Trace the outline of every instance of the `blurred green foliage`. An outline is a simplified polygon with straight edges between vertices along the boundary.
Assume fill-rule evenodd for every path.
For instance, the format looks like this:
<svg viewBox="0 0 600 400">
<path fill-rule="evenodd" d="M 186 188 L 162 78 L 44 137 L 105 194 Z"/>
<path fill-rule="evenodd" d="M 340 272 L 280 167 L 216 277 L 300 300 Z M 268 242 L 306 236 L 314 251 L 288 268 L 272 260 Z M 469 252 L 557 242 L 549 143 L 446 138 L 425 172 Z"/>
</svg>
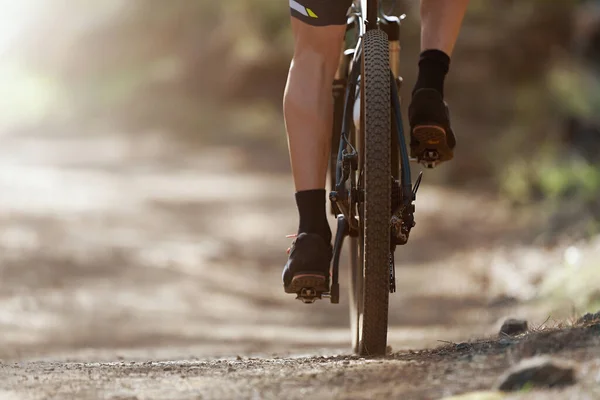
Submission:
<svg viewBox="0 0 600 400">
<path fill-rule="evenodd" d="M 57 0 L 45 2 L 49 12 L 21 47 L 22 61 L 33 80 L 43 81 L 56 102 L 43 124 L 90 125 L 107 122 L 132 134 L 162 131 L 189 147 L 228 144 L 287 160 L 281 100 L 293 47 L 287 1 L 259 0 L 196 1 L 182 0 L 115 0 L 81 4 L 68 8 Z M 472 0 L 453 59 L 446 92 L 452 110 L 453 124 L 459 139 L 456 161 L 428 176 L 430 181 L 497 191 L 518 205 L 541 201 L 555 204 L 576 199 L 582 204 L 590 204 L 600 193 L 599 159 L 589 155 L 600 148 L 597 128 L 600 124 L 600 82 L 597 68 L 600 19 L 599 1 L 551 0 Z M 416 77 L 416 64 L 419 51 L 419 14 L 417 1 L 397 0 L 395 12 L 409 14 L 403 25 L 401 62 L 406 83 L 401 95 L 406 98 Z M 49 99 L 42 94 L 30 105 L 41 104 L 51 107 Z M 53 37 L 51 41 L 40 41 L 40 33 Z"/>
</svg>

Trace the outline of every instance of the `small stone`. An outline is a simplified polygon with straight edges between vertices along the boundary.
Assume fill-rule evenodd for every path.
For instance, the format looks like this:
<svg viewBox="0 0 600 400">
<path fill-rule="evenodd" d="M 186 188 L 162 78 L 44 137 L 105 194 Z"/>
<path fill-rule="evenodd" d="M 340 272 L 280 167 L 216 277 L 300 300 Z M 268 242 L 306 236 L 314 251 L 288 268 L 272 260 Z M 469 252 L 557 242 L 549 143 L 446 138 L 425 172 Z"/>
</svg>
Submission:
<svg viewBox="0 0 600 400">
<path fill-rule="evenodd" d="M 585 324 L 600 320 L 600 311 L 594 314 L 590 313 L 587 313 L 580 318 L 578 319 L 577 323 L 580 324 Z"/>
<path fill-rule="evenodd" d="M 527 332 L 528 328 L 528 322 L 525 320 L 511 319 L 507 319 L 503 324 L 500 330 L 500 336 L 508 335 L 509 336 L 515 336 Z"/>
<path fill-rule="evenodd" d="M 582 316 L 582 317 L 578 319 L 577 323 L 579 324 L 583 324 L 591 322 L 593 319 L 594 321 L 594 314 L 588 313 L 587 313 Z"/>
<path fill-rule="evenodd" d="M 167 366 L 163 368 L 163 371 L 171 371 L 175 369 L 171 366 Z"/>
<path fill-rule="evenodd" d="M 470 347 L 472 346 L 468 343 L 466 342 L 462 342 L 455 345 L 457 351 L 458 350 L 464 350 L 472 348 Z"/>
<path fill-rule="evenodd" d="M 350 361 L 346 360 L 341 363 L 344 365 L 349 365 L 350 363 Z"/>
<path fill-rule="evenodd" d="M 509 370 L 502 376 L 499 379 L 495 386 L 499 390 L 507 392 L 520 390 L 527 385 L 540 388 L 545 388 L 567 386 L 576 383 L 575 368 L 571 365 L 565 362 L 550 358 L 551 357 L 542 356 L 524 360 Z"/>
</svg>

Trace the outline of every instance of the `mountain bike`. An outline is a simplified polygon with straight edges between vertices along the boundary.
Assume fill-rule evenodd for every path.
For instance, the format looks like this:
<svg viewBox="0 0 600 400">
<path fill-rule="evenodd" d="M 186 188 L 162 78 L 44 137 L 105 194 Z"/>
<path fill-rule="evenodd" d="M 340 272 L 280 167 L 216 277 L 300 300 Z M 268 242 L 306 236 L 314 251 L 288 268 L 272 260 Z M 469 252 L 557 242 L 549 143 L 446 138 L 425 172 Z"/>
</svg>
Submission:
<svg viewBox="0 0 600 400">
<path fill-rule="evenodd" d="M 312 303 L 318 299 L 329 298 L 332 303 L 339 304 L 339 267 L 343 242 L 349 237 L 349 261 L 351 272 L 349 297 L 353 350 L 362 355 L 385 355 L 387 348 L 389 294 L 396 291 L 394 254 L 397 246 L 406 244 L 414 224 L 415 200 L 422 176 L 422 172 L 413 185 L 407 147 L 404 136 L 399 91 L 402 81 L 399 70 L 400 26 L 405 16 L 397 17 L 384 14 L 379 0 L 356 0 L 349 11 L 347 23 L 347 44 L 341 54 L 339 66 L 333 86 L 334 118 L 332 149 L 329 169 L 332 189 L 330 194 L 331 212 L 338 218 L 331 269 L 330 293 L 320 293 L 311 288 L 304 288 L 297 297 L 305 303 Z"/>
</svg>

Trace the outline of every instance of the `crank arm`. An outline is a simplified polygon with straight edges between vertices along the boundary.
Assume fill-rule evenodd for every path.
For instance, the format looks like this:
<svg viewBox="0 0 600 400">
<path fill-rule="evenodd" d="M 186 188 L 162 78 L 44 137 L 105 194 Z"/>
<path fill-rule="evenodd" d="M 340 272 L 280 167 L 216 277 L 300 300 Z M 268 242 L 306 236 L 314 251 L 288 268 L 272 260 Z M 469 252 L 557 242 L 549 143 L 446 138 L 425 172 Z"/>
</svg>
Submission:
<svg viewBox="0 0 600 400">
<path fill-rule="evenodd" d="M 329 295 L 331 303 L 335 304 L 339 304 L 339 269 L 340 257 L 344 239 L 348 234 L 348 223 L 344 215 L 339 215 L 337 218 L 337 227 L 333 251 L 332 274 L 331 291 Z"/>
</svg>

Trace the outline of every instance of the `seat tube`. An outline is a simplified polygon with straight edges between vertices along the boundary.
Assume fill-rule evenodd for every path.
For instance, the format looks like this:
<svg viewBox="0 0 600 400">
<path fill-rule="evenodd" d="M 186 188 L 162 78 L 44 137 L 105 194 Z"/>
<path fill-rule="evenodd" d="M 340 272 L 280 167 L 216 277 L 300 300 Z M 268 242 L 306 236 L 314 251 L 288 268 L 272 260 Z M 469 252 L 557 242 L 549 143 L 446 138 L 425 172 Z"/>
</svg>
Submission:
<svg viewBox="0 0 600 400">
<path fill-rule="evenodd" d="M 384 17 L 379 27 L 387 34 L 389 43 L 389 55 L 390 59 L 389 62 L 391 71 L 397 80 L 400 75 L 400 49 L 401 51 L 400 42 L 400 19 L 396 17 Z"/>
<path fill-rule="evenodd" d="M 400 45 L 398 41 L 389 41 L 390 68 L 395 78 L 398 78 L 400 75 Z"/>
<path fill-rule="evenodd" d="M 379 0 L 362 0 L 361 5 L 363 14 L 365 17 L 367 25 L 367 30 L 377 29 L 378 25 L 379 5 Z"/>
</svg>

